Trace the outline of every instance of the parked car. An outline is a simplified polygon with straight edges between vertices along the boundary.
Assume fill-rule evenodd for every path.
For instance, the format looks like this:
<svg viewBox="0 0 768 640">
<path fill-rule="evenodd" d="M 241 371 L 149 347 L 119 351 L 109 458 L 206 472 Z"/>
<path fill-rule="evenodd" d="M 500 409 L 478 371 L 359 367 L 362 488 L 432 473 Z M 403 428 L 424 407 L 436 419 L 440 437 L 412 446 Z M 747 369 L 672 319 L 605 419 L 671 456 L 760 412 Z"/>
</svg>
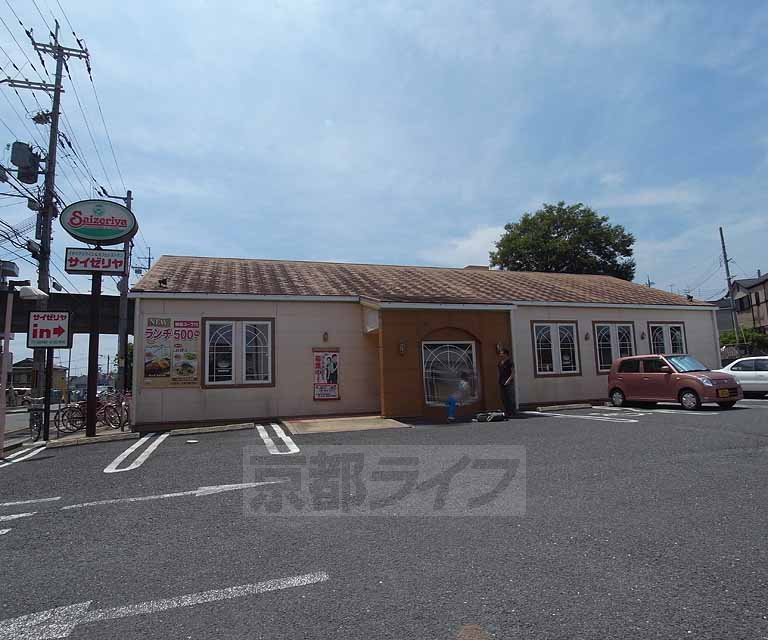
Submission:
<svg viewBox="0 0 768 640">
<path fill-rule="evenodd" d="M 768 356 L 760 356 L 758 357 L 746 357 L 738 359 L 718 371 L 732 375 L 741 385 L 745 393 L 754 393 L 762 395 L 768 393 Z"/>
<path fill-rule="evenodd" d="M 716 403 L 723 408 L 731 408 L 744 396 L 741 386 L 732 374 L 716 371 L 712 371 L 691 355 L 647 355 L 621 358 L 614 361 L 608 377 L 608 391 L 610 400 L 614 406 L 622 406 L 630 401 L 653 402 L 679 402 L 685 409 L 692 410 L 700 408 L 703 403 Z"/>
</svg>

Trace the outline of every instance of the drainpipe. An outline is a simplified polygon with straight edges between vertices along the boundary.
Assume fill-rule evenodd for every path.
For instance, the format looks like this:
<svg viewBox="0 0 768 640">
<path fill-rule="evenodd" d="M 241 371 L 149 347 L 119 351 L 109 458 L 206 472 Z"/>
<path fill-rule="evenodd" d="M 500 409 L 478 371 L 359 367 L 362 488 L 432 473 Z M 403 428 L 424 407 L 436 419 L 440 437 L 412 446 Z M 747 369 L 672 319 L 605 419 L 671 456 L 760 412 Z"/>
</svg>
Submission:
<svg viewBox="0 0 768 640">
<path fill-rule="evenodd" d="M 520 403 L 519 390 L 519 366 L 517 349 L 515 347 L 515 315 L 516 307 L 513 306 L 509 311 L 510 329 L 510 353 L 514 367 L 514 376 L 513 383 L 515 395 L 515 409 L 519 410 Z"/>
</svg>

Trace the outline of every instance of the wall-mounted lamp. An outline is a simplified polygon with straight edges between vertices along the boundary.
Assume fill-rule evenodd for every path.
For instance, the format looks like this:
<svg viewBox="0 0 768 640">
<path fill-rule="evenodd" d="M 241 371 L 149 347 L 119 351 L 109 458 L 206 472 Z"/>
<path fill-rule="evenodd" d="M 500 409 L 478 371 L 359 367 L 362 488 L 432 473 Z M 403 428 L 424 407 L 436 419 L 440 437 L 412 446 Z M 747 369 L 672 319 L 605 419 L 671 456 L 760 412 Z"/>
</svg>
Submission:
<svg viewBox="0 0 768 640">
<path fill-rule="evenodd" d="M 407 341 L 402 339 L 399 343 L 399 351 L 400 355 L 404 355 L 407 351 Z"/>
<path fill-rule="evenodd" d="M 587 341 L 591 340 L 590 339 L 590 333 L 588 332 L 586 332 L 584 336 L 584 340 Z"/>
<path fill-rule="evenodd" d="M 647 339 L 646 338 L 646 334 L 643 330 L 640 335 L 640 339 L 643 340 Z"/>
<path fill-rule="evenodd" d="M 329 335 L 327 331 L 325 332 L 324 332 L 322 336 L 323 342 L 328 342 L 329 338 Z"/>
</svg>

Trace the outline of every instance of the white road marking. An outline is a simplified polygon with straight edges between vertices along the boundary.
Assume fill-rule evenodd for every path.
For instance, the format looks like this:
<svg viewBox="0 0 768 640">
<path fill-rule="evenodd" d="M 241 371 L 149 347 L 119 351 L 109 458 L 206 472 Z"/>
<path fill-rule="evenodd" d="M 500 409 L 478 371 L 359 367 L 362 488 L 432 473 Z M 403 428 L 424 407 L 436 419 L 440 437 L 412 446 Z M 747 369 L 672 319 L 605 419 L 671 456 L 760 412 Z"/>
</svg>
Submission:
<svg viewBox="0 0 768 640">
<path fill-rule="evenodd" d="M 68 510 L 93 506 L 123 503 L 139 502 L 179 497 L 190 496 L 201 497 L 231 491 L 241 490 L 258 486 L 281 483 L 281 479 L 274 481 L 270 481 L 200 487 L 194 490 L 153 495 L 124 498 L 108 499 L 62 506 L 60 510 Z"/>
<path fill-rule="evenodd" d="M 328 573 L 319 572 L 194 593 L 166 599 L 152 600 L 126 606 L 88 611 L 92 600 L 30 614 L 0 622 L 0 640 L 45 640 L 59 638 L 66 638 L 71 635 L 77 625 L 149 614 L 180 608 L 256 595 L 269 592 L 316 584 L 329 580 Z"/>
<path fill-rule="evenodd" d="M 8 521 L 32 516 L 38 512 L 25 512 L 27 513 L 12 514 L 8 515 L 0 516 L 0 522 Z"/>
<path fill-rule="evenodd" d="M 277 447 L 264 426 L 259 424 L 255 425 L 257 430 L 269 453 L 275 455 L 286 455 L 298 453 L 300 451 L 291 438 L 285 434 L 281 427 L 273 423 L 271 426 L 277 435 L 289 449 L 286 451 L 280 451 Z"/>
<path fill-rule="evenodd" d="M 606 406 L 604 407 L 599 407 L 600 410 L 610 411 L 627 412 L 648 415 L 655 413 L 666 414 L 678 414 L 698 417 L 703 416 L 712 417 L 720 414 L 719 413 L 695 411 L 689 411 L 681 409 L 666 409 L 662 408 L 656 409 L 643 409 L 628 407 L 618 407 Z"/>
<path fill-rule="evenodd" d="M 9 528 L 5 529 L 0 529 L 0 535 L 4 535 L 11 531 L 11 529 Z"/>
<path fill-rule="evenodd" d="M 0 507 L 8 507 L 36 503 L 51 502 L 60 500 L 61 498 L 59 495 L 58 497 L 44 498 L 26 500 L 11 502 L 0 503 Z"/>
<path fill-rule="evenodd" d="M 141 466 L 158 446 L 170 435 L 170 431 L 156 436 L 151 434 L 144 436 L 117 457 L 104 469 L 104 473 L 118 473 L 133 470 Z M 145 450 L 129 466 L 122 468 L 116 468 L 136 450 L 149 442 Z"/>
<path fill-rule="evenodd" d="M 589 415 L 553 413 L 533 411 L 525 411 L 521 413 L 529 415 L 579 419 L 619 423 L 636 423 L 640 421 L 628 418 L 593 416 Z"/>
<path fill-rule="evenodd" d="M 6 467 L 24 460 L 28 459 L 44 450 L 47 447 L 43 446 L 35 448 L 30 451 L 24 450 L 11 455 L 6 458 L 6 462 L 0 464 L 0 468 Z M 25 455 L 21 455 L 22 452 Z"/>
<path fill-rule="evenodd" d="M 288 435 L 284 431 L 280 426 L 272 422 L 271 425 L 277 436 L 281 439 L 288 449 L 287 453 L 299 453 L 300 449 Z"/>
</svg>

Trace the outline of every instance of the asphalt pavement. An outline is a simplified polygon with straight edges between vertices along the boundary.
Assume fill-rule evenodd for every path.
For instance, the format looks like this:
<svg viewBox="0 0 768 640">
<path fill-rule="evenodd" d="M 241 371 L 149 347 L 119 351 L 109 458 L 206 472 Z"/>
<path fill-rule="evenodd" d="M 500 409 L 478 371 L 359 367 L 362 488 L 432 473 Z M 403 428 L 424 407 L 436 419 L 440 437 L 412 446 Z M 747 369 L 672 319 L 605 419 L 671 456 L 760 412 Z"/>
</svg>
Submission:
<svg viewBox="0 0 768 640">
<path fill-rule="evenodd" d="M 237 431 L 25 451 L 0 466 L 0 639 L 51 638 L 345 638 L 441 639 L 446 638 L 761 638 L 768 636 L 765 511 L 768 495 L 768 400 L 751 400 L 730 411 L 683 412 L 672 405 L 618 410 L 606 407 L 523 416 L 506 423 L 422 425 L 410 429 L 291 436 L 269 424 Z M 359 451 L 390 475 L 409 463 L 420 475 L 389 515 L 373 515 L 372 502 L 354 502 L 361 492 L 353 480 L 323 494 L 328 478 L 361 471 Z M 513 478 L 504 491 L 477 511 L 460 506 L 468 495 L 479 492 L 488 472 L 501 479 L 505 468 Z M 338 453 L 341 467 L 311 467 L 300 490 L 291 482 L 302 458 L 317 460 Z M 318 496 L 354 503 L 346 515 L 334 504 L 326 511 L 299 508 Z M 282 509 L 270 511 L 270 496 L 286 499 Z M 388 490 L 407 485 L 409 476 L 402 472 Z M 371 494 L 375 485 L 363 472 Z"/>
</svg>

